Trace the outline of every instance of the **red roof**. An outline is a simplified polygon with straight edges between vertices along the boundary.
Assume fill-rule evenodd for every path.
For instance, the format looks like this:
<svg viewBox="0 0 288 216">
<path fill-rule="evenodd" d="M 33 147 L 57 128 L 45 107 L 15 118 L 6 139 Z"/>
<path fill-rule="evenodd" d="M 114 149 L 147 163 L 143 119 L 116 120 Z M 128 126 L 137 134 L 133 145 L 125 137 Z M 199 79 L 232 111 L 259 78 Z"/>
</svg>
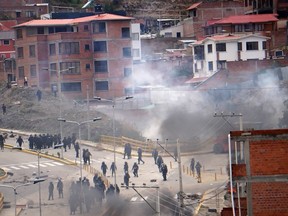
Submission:
<svg viewBox="0 0 288 216">
<path fill-rule="evenodd" d="M 0 31 L 8 31 L 12 29 L 12 25 L 13 26 L 17 24 L 16 20 L 10 20 L 6 21 L 1 21 L 0 24 Z"/>
<path fill-rule="evenodd" d="M 134 19 L 132 17 L 128 17 L 105 13 L 105 14 L 96 15 L 78 18 L 72 19 L 58 19 L 38 20 L 32 20 L 18 25 L 13 27 L 33 26 L 45 26 L 70 25 L 74 25 L 78 23 L 103 20 L 107 21 L 116 20 L 130 20 Z"/>
<path fill-rule="evenodd" d="M 278 15 L 272 14 L 259 14 L 257 15 L 244 15 L 232 16 L 224 18 L 209 25 L 226 24 L 237 24 L 254 23 L 258 23 L 271 22 L 275 22 L 279 20 L 275 17 Z"/>
<path fill-rule="evenodd" d="M 187 10 L 191 10 L 198 7 L 201 3 L 202 5 L 202 2 L 199 2 L 197 3 L 192 4 L 189 8 L 185 9 Z"/>
</svg>

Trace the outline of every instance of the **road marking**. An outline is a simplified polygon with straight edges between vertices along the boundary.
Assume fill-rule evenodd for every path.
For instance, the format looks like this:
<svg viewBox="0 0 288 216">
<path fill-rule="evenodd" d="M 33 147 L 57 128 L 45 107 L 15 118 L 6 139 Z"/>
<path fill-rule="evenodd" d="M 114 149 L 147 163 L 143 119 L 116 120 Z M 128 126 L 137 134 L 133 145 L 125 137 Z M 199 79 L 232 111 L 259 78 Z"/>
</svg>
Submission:
<svg viewBox="0 0 288 216">
<path fill-rule="evenodd" d="M 47 167 L 47 166 L 43 164 L 39 164 L 39 166 L 43 167 Z"/>
<path fill-rule="evenodd" d="M 25 169 L 29 169 L 29 167 L 25 166 L 18 166 Z"/>
<path fill-rule="evenodd" d="M 37 166 L 36 165 L 28 164 L 28 166 L 33 168 L 37 168 Z"/>
<path fill-rule="evenodd" d="M 144 199 L 147 200 L 148 199 L 148 196 L 145 196 L 144 199 L 143 198 L 139 198 L 139 197 L 132 197 L 131 200 L 130 200 L 131 202 L 136 202 L 138 200 L 138 202 L 143 202 L 144 201 Z M 139 200 L 138 200 L 139 199 Z"/>
<path fill-rule="evenodd" d="M 57 166 L 51 163 L 45 163 L 45 165 L 50 166 L 54 166 L 52 167 Z"/>
<path fill-rule="evenodd" d="M 16 170 L 19 170 L 20 168 L 13 166 L 9 167 Z"/>
<path fill-rule="evenodd" d="M 64 166 L 64 164 L 57 162 L 53 162 L 54 164 L 62 166 L 63 164 Z"/>
<path fill-rule="evenodd" d="M 147 200 L 148 198 L 148 196 L 145 196 L 143 200 L 143 198 L 140 199 L 140 201 L 144 201 L 144 199 Z"/>
<path fill-rule="evenodd" d="M 135 202 L 136 201 L 138 197 L 132 197 L 130 201 L 133 202 Z"/>
</svg>

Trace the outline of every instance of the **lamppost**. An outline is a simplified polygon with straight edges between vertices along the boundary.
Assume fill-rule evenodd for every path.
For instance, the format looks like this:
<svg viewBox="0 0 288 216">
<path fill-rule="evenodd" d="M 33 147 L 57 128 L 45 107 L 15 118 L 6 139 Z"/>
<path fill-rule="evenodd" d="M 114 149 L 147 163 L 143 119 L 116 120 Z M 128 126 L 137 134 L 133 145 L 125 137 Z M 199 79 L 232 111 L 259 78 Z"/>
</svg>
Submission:
<svg viewBox="0 0 288 216">
<path fill-rule="evenodd" d="M 16 185 L 18 186 L 5 185 L 1 184 L 0 187 L 10 188 L 13 189 L 14 193 L 14 198 L 15 212 L 15 216 L 17 216 L 17 209 L 16 202 L 17 194 L 17 190 L 19 187 L 28 186 L 30 185 L 39 183 L 46 180 L 47 179 L 42 179 L 38 178 L 37 180 L 37 178 L 32 181 L 24 184 Z"/>
<path fill-rule="evenodd" d="M 61 75 L 63 72 L 70 71 L 75 68 L 73 67 L 68 67 L 68 68 L 61 70 L 56 70 L 47 68 L 43 68 L 41 69 L 53 72 L 56 72 L 57 74 L 57 90 L 59 94 L 60 104 L 59 111 L 59 115 L 61 119 L 62 117 L 62 99 L 61 82 Z M 62 143 L 63 133 L 62 123 L 60 120 L 60 139 Z M 61 158 L 65 157 L 63 155 L 63 148 L 61 148 Z M 54 93 L 56 94 L 56 89 Z"/>
<path fill-rule="evenodd" d="M 82 181 L 82 175 L 83 177 L 82 172 L 82 162 L 81 145 L 80 141 L 81 139 L 81 125 L 97 121 L 103 119 L 100 117 L 96 117 L 96 118 L 89 120 L 81 122 L 74 121 L 70 121 L 62 118 L 58 118 L 58 121 L 63 122 L 71 123 L 74 124 L 78 125 L 78 136 L 79 142 L 80 158 L 80 189 L 81 197 L 83 196 Z M 80 213 L 82 214 L 82 206 L 80 209 Z M 82 205 L 82 204 L 83 203 L 79 204 Z"/>
<path fill-rule="evenodd" d="M 133 96 L 125 96 L 124 98 L 120 98 L 117 100 L 115 98 L 112 100 L 108 99 L 104 99 L 100 97 L 94 97 L 94 99 L 104 101 L 112 102 L 112 111 L 113 109 L 112 117 L 113 139 L 113 160 L 115 167 L 116 165 L 116 140 L 115 119 L 115 109 L 116 101 L 122 100 L 128 100 L 133 98 Z M 117 179 L 116 174 L 117 170 L 115 168 L 114 180 L 114 184 L 115 188 L 117 184 Z"/>
<path fill-rule="evenodd" d="M 82 181 L 82 162 L 81 145 L 80 141 L 81 139 L 81 125 L 97 121 L 103 119 L 100 117 L 96 117 L 96 118 L 89 120 L 81 122 L 67 120 L 63 118 L 58 118 L 58 121 L 63 122 L 70 123 L 78 125 L 78 136 L 79 140 L 80 154 L 80 176 Z"/>
</svg>

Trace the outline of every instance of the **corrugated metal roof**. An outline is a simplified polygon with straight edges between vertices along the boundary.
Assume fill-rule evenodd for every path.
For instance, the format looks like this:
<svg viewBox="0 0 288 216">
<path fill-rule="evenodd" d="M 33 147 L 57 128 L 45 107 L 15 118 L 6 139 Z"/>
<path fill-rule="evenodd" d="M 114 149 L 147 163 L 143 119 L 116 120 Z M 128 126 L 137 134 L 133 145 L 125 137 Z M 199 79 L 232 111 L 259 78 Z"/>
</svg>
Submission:
<svg viewBox="0 0 288 216">
<path fill-rule="evenodd" d="M 104 13 L 104 14 L 95 15 L 91 16 L 84 17 L 72 19 L 58 19 L 38 20 L 32 20 L 28 22 L 23 23 L 15 26 L 13 27 L 34 26 L 52 26 L 74 25 L 78 23 L 94 21 L 100 20 L 104 21 L 119 20 L 131 20 L 135 18 L 122 16 L 117 15 Z"/>
<path fill-rule="evenodd" d="M 198 7 L 201 3 L 202 5 L 202 2 L 199 2 L 197 3 L 192 4 L 189 8 L 185 9 L 187 10 L 191 10 Z"/>
<path fill-rule="evenodd" d="M 271 22 L 275 22 L 279 20 L 275 17 L 278 15 L 272 14 L 259 14 L 257 15 L 240 15 L 227 17 L 213 23 L 213 22 L 209 25 L 226 24 L 237 24 L 254 23 L 258 23 Z"/>
</svg>

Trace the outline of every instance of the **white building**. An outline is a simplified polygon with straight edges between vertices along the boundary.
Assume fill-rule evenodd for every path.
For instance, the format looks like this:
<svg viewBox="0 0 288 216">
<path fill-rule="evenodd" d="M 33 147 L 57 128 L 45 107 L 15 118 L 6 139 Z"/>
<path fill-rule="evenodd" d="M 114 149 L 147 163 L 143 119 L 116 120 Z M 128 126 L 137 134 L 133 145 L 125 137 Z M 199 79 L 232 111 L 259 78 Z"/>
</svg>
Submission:
<svg viewBox="0 0 288 216">
<path fill-rule="evenodd" d="M 132 50 L 133 62 L 137 62 L 141 60 L 141 47 L 140 30 L 140 24 L 138 23 L 132 23 L 131 26 L 132 45 Z"/>
<path fill-rule="evenodd" d="M 195 74 L 195 77 L 204 77 L 209 76 L 221 69 L 226 69 L 226 62 L 237 61 L 246 61 L 250 59 L 255 59 L 262 60 L 268 57 L 267 53 L 267 41 L 270 38 L 254 34 L 244 35 L 233 35 L 229 34 L 227 35 L 216 35 L 212 37 L 208 37 L 203 40 L 195 42 L 194 44 L 189 44 L 192 48 L 192 53 L 194 61 L 193 66 L 193 70 Z"/>
</svg>

